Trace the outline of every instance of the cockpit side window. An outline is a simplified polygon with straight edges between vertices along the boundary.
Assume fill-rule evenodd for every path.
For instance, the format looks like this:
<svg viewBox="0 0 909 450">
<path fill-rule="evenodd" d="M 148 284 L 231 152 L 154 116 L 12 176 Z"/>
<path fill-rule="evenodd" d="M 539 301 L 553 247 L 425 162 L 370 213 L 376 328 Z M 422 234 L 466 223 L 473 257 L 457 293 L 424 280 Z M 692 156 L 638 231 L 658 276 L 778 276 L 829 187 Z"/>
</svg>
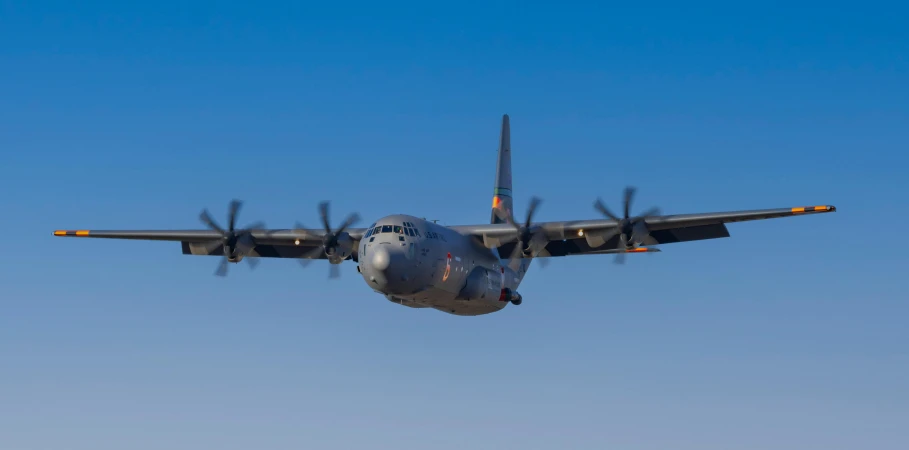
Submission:
<svg viewBox="0 0 909 450">
<path fill-rule="evenodd" d="M 395 225 L 393 231 L 395 234 L 401 234 L 402 232 L 402 228 L 403 227 Z"/>
<path fill-rule="evenodd" d="M 381 232 L 384 233 L 392 232 L 392 226 L 390 225 L 383 225 L 381 228 Z"/>
<path fill-rule="evenodd" d="M 407 234 L 412 237 L 414 236 L 414 233 L 412 228 L 406 228 Z"/>
</svg>

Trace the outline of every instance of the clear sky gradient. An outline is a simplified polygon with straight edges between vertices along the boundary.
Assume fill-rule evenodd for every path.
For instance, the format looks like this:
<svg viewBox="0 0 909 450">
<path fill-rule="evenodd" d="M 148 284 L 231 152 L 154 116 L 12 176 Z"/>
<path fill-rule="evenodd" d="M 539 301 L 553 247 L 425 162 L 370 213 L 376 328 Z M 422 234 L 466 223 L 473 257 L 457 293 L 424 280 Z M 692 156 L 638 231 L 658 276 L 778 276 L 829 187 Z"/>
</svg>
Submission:
<svg viewBox="0 0 909 450">
<path fill-rule="evenodd" d="M 909 184 L 909 10 L 896 2 L 804 5 L 647 3 L 645 10 L 597 3 L 383 2 L 302 3 L 298 2 L 5 2 L 0 2 L 0 227 L 5 236 L 0 267 L 0 448 L 11 450 L 90 449 L 614 448 L 627 449 L 906 449 L 909 443 L 909 296 L 906 231 Z M 349 263 L 341 280 L 327 280 L 328 265 L 266 259 L 255 272 L 240 263 L 225 280 L 213 276 L 217 258 L 183 256 L 177 243 L 54 239 L 53 229 L 199 228 L 198 214 L 205 206 L 222 222 L 231 197 L 245 200 L 240 223 L 262 220 L 272 228 L 317 223 L 316 204 L 331 199 L 335 223 L 354 210 L 368 223 L 386 214 L 409 213 L 449 224 L 484 223 L 489 217 L 500 117 L 511 115 L 517 215 L 522 215 L 531 194 L 544 198 L 538 220 L 596 219 L 592 204 L 598 195 L 617 208 L 624 185 L 638 186 L 637 212 L 653 205 L 675 214 L 834 203 L 838 213 L 730 225 L 730 239 L 666 245 L 659 255 L 631 255 L 622 267 L 606 256 L 554 260 L 545 270 L 534 269 L 520 289 L 525 303 L 492 315 L 468 318 L 396 306 L 370 290 Z"/>
</svg>

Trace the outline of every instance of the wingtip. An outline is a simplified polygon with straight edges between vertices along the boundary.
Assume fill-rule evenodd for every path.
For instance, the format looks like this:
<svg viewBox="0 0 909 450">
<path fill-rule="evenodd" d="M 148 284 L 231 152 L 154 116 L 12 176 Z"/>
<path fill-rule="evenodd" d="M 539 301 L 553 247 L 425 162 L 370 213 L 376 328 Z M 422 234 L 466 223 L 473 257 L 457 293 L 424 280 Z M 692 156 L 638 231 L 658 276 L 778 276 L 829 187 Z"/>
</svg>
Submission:
<svg viewBox="0 0 909 450">
<path fill-rule="evenodd" d="M 832 205 L 821 205 L 819 206 L 813 206 L 797 207 L 791 208 L 791 212 L 796 214 L 803 213 L 808 213 L 815 212 L 813 213 L 836 212 L 836 207 Z"/>
<path fill-rule="evenodd" d="M 90 235 L 90 232 L 87 230 L 77 230 L 73 231 L 69 230 L 55 230 L 53 234 L 55 236 L 60 236 L 65 237 L 67 236 L 86 237 Z"/>
</svg>

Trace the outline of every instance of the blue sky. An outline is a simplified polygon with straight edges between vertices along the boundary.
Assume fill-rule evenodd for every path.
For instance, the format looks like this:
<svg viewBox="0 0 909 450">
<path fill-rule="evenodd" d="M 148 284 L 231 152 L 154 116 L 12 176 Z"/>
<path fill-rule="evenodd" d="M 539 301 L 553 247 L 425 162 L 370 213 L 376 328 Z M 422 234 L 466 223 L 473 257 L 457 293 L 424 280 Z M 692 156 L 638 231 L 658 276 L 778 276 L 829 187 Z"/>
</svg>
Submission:
<svg viewBox="0 0 909 450">
<path fill-rule="evenodd" d="M 909 34 L 902 20 L 909 11 L 898 5 L 650 5 L 645 9 L 603 5 L 463 2 L 446 4 L 305 3 L 165 2 L 5 2 L 0 5 L 0 224 L 7 237 L 0 276 L 0 445 L 9 449 L 218 448 L 622 448 L 626 449 L 905 448 L 909 443 L 909 313 L 905 238 L 909 121 Z M 837 214 L 730 225 L 731 239 L 668 245 L 657 255 L 632 255 L 623 267 L 602 256 L 560 260 L 529 275 L 521 289 L 525 303 L 485 317 L 465 318 L 395 306 L 369 290 L 350 265 L 340 281 L 327 280 L 328 266 L 268 259 L 253 273 L 242 263 L 225 279 L 213 277 L 217 259 L 183 256 L 178 244 L 54 239 L 50 231 L 60 228 L 196 228 L 202 207 L 223 221 L 230 198 L 246 200 L 240 222 L 263 220 L 274 228 L 316 222 L 316 203 L 331 199 L 335 221 L 355 210 L 368 222 L 390 213 L 408 213 L 455 225 L 488 221 L 499 123 L 501 113 L 511 114 L 517 214 L 533 194 L 544 198 L 538 220 L 591 219 L 596 196 L 617 206 L 624 185 L 639 187 L 637 210 L 654 205 L 671 214 L 834 203 Z"/>
</svg>

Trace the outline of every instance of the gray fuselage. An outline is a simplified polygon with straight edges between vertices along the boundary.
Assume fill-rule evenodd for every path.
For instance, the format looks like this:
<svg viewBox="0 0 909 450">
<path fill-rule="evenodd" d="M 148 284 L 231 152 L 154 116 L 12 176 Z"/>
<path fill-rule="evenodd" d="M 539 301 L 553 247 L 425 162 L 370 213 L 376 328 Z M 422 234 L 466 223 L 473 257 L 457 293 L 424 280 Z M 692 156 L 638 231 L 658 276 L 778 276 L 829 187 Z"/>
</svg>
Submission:
<svg viewBox="0 0 909 450">
<path fill-rule="evenodd" d="M 358 270 L 370 288 L 384 295 L 389 301 L 416 308 L 433 308 L 456 315 L 480 315 L 502 310 L 509 302 L 509 297 L 518 288 L 528 263 L 522 261 L 517 273 L 504 264 L 494 252 L 485 248 L 475 240 L 452 229 L 410 215 L 391 215 L 376 221 L 360 241 L 358 251 Z"/>
</svg>

